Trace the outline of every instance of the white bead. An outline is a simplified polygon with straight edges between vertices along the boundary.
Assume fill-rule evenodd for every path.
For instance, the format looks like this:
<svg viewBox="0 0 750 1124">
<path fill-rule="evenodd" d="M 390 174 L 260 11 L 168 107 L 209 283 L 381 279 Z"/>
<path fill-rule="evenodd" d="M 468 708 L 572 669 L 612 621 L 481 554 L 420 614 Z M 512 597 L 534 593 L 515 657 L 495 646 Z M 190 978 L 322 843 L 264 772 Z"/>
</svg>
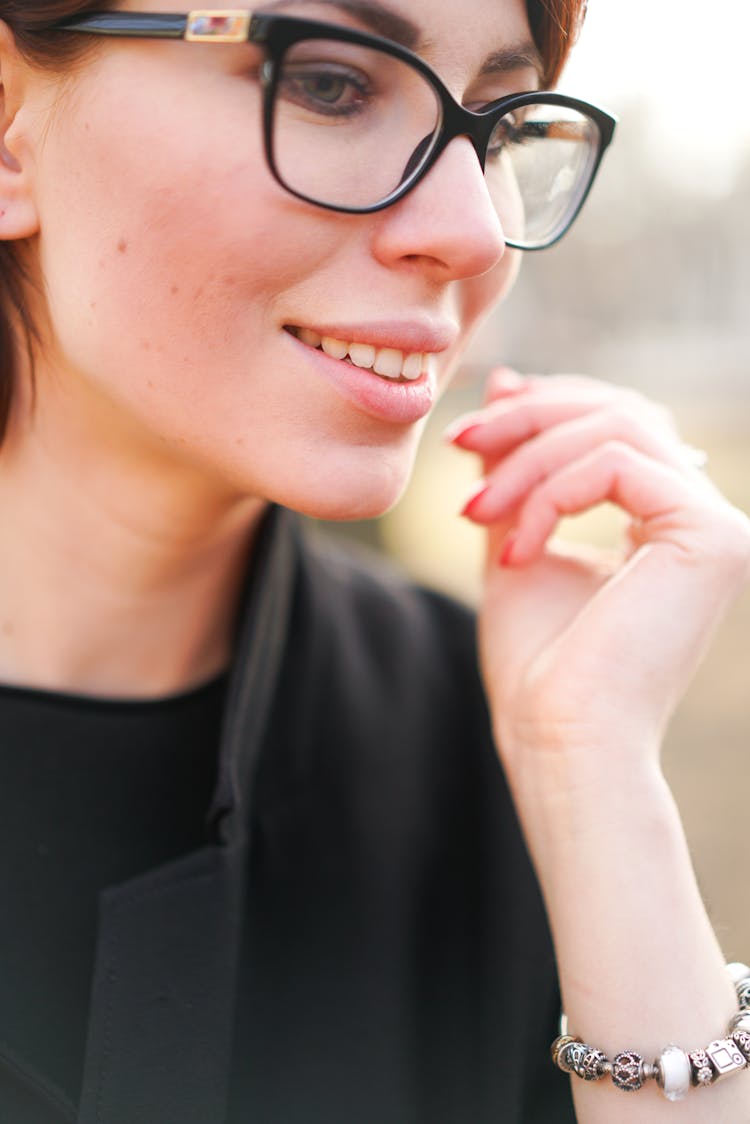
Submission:
<svg viewBox="0 0 750 1124">
<path fill-rule="evenodd" d="M 660 1054 L 655 1063 L 659 1072 L 659 1083 L 668 1101 L 677 1101 L 683 1099 L 690 1090 L 690 1082 L 691 1072 L 689 1059 L 686 1053 L 675 1045 L 669 1045 Z"/>
<path fill-rule="evenodd" d="M 750 967 L 744 964 L 737 962 L 727 963 L 726 968 L 731 980 L 735 987 L 744 979 L 750 976 Z"/>
</svg>

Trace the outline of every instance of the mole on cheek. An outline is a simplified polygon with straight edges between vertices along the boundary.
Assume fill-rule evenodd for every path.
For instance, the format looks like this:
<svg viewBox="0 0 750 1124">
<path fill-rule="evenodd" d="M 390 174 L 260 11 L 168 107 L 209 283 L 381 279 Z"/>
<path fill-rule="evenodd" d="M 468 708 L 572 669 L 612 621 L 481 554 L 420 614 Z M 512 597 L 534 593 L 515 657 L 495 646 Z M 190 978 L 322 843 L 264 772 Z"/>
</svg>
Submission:
<svg viewBox="0 0 750 1124">
<path fill-rule="evenodd" d="M 121 238 L 118 243 L 117 247 L 119 254 L 126 254 L 128 247 L 127 239 Z"/>
</svg>

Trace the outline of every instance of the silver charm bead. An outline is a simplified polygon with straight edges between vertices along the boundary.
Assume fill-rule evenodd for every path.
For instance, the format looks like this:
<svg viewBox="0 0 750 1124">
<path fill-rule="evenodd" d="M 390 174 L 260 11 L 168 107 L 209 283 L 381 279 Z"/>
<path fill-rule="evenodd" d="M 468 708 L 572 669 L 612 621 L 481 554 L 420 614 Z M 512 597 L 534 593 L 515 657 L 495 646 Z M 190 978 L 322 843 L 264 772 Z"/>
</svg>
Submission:
<svg viewBox="0 0 750 1124">
<path fill-rule="evenodd" d="M 612 1061 L 611 1077 L 614 1085 L 624 1091 L 637 1091 L 643 1086 L 645 1079 L 643 1058 L 638 1053 L 631 1051 L 625 1051 L 616 1055 Z"/>
<path fill-rule="evenodd" d="M 691 1082 L 694 1086 L 701 1087 L 709 1085 L 714 1081 L 714 1073 L 707 1053 L 703 1050 L 698 1050 L 688 1054 L 691 1070 Z"/>
<path fill-rule="evenodd" d="M 715 1080 L 719 1081 L 746 1067 L 746 1059 L 732 1038 L 726 1038 L 711 1042 L 706 1048 L 706 1053 L 716 1074 Z"/>
<path fill-rule="evenodd" d="M 733 1016 L 729 1023 L 728 1034 L 732 1035 L 734 1031 L 743 1031 L 750 1032 L 750 1012 L 740 1012 Z"/>
<path fill-rule="evenodd" d="M 566 1053 L 567 1047 L 579 1041 L 572 1035 L 565 1034 L 557 1037 L 552 1044 L 551 1049 L 552 1063 L 564 1072 L 569 1073 L 570 1069 L 566 1060 Z"/>
<path fill-rule="evenodd" d="M 747 1063 L 750 1064 L 750 1032 L 746 1030 L 735 1030 L 731 1035 L 732 1039 L 745 1058 Z"/>
<path fill-rule="evenodd" d="M 608 1061 L 605 1054 L 600 1049 L 590 1048 L 584 1057 L 579 1074 L 585 1081 L 591 1081 L 598 1080 L 606 1074 L 608 1066 Z"/>
<path fill-rule="evenodd" d="M 669 1045 L 661 1053 L 654 1062 L 657 1083 L 663 1091 L 666 1098 L 670 1101 L 682 1100 L 688 1094 L 691 1084 L 691 1067 L 688 1055 L 676 1045 Z"/>
<path fill-rule="evenodd" d="M 591 1080 L 590 1070 L 587 1060 L 591 1055 L 597 1053 L 594 1048 L 587 1044 L 580 1041 L 575 1041 L 566 1047 L 564 1051 L 564 1059 L 568 1067 L 570 1072 L 584 1080 Z"/>
<path fill-rule="evenodd" d="M 736 992 L 739 1005 L 741 1011 L 750 1011 L 750 978 L 749 976 L 736 985 Z"/>
</svg>

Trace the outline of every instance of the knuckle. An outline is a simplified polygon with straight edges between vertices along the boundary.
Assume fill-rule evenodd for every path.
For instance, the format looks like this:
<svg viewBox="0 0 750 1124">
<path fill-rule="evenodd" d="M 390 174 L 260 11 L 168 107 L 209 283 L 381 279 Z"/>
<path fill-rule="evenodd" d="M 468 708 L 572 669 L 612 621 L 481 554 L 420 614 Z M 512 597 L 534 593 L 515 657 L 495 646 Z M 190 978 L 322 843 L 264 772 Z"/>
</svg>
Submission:
<svg viewBox="0 0 750 1124">
<path fill-rule="evenodd" d="M 642 412 L 638 411 L 628 400 L 618 403 L 610 403 L 600 411 L 602 421 L 605 428 L 611 435 L 610 440 L 633 441 L 644 428 Z"/>
<path fill-rule="evenodd" d="M 634 450 L 625 440 L 620 437 L 611 437 L 602 443 L 600 449 L 602 456 L 606 463 L 616 468 L 632 461 Z"/>
<path fill-rule="evenodd" d="M 642 392 L 628 387 L 622 394 L 622 409 L 627 410 L 633 419 L 645 423 L 656 424 L 660 430 L 664 430 L 674 436 L 678 431 L 678 426 L 672 411 L 663 403 L 649 397 Z"/>
<path fill-rule="evenodd" d="M 712 503 L 704 525 L 703 546 L 703 554 L 711 560 L 713 566 L 724 574 L 724 578 L 730 587 L 740 587 L 750 580 L 750 519 L 741 511 L 726 501 L 720 500 L 718 508 Z"/>
<path fill-rule="evenodd" d="M 730 571 L 744 581 L 750 580 L 750 520 L 740 509 L 729 506 L 725 536 L 724 556 Z"/>
</svg>

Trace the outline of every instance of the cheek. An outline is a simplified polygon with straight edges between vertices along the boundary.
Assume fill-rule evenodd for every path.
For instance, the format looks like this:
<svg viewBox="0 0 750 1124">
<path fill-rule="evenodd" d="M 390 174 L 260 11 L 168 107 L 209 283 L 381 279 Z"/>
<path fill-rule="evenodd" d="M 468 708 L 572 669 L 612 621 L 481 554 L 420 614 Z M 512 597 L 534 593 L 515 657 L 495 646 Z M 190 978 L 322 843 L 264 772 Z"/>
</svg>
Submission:
<svg viewBox="0 0 750 1124">
<path fill-rule="evenodd" d="M 39 247 L 53 337 L 66 365 L 138 404 L 140 390 L 150 390 L 150 410 L 160 395 L 167 410 L 176 398 L 200 410 L 208 393 L 205 371 L 212 367 L 212 402 L 245 377 L 249 360 L 262 344 L 278 295 L 317 268 L 332 252 L 326 226 L 318 222 L 312 239 L 309 224 L 267 173 L 259 137 L 248 129 L 244 114 L 216 129 L 198 129 L 187 105 L 149 115 L 146 104 L 129 106 L 129 113 L 103 100 L 53 137 L 45 154 L 45 175 L 40 198 L 41 228 Z M 80 160 L 71 167 L 69 151 L 80 151 Z"/>
<path fill-rule="evenodd" d="M 461 322 L 465 327 L 467 340 L 486 317 L 510 292 L 518 276 L 522 261 L 522 254 L 518 250 L 507 248 L 500 262 L 491 270 L 482 276 L 469 281 L 461 288 L 459 314 Z"/>
<path fill-rule="evenodd" d="M 231 325 L 236 311 L 232 294 L 241 292 L 261 301 L 272 294 L 271 271 L 280 285 L 299 268 L 299 251 L 272 238 L 269 230 L 276 223 L 254 221 L 254 213 L 273 214 L 275 188 L 259 183 L 247 163 L 206 171 L 210 154 L 192 153 L 188 161 L 183 147 L 160 155 L 134 177 L 133 164 L 120 149 L 112 152 L 106 142 L 90 149 L 85 164 L 72 175 L 55 177 L 56 187 L 49 206 L 43 209 L 40 253 L 52 311 L 60 326 L 79 318 L 94 334 L 108 322 L 130 323 L 142 335 L 152 335 L 154 344 L 166 344 L 177 325 L 200 341 L 208 328 L 221 333 Z M 146 146 L 150 138 L 140 137 L 139 142 Z"/>
</svg>

